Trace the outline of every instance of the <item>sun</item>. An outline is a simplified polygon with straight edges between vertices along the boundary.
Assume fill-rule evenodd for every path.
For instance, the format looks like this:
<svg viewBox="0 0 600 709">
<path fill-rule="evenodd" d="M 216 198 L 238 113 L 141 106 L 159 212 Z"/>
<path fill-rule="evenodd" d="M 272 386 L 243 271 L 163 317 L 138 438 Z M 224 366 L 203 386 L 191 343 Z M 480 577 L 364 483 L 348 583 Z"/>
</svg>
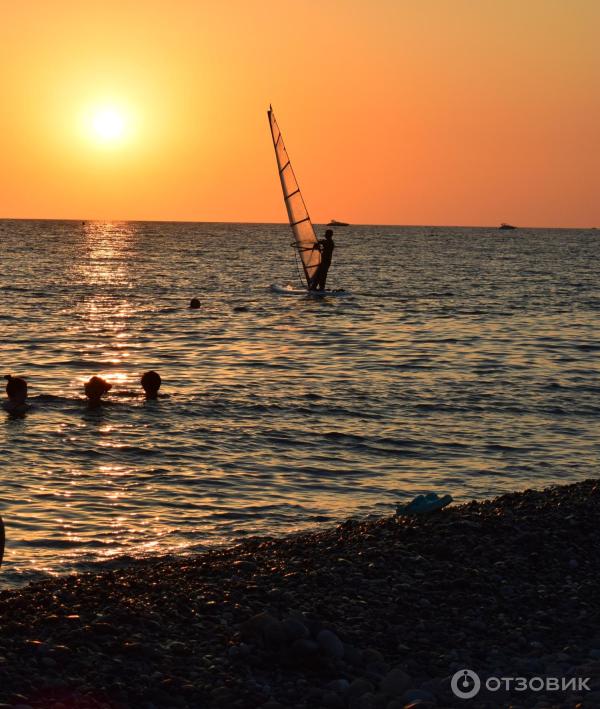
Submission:
<svg viewBox="0 0 600 709">
<path fill-rule="evenodd" d="M 111 107 L 104 107 L 94 112 L 92 119 L 92 128 L 96 139 L 104 143 L 114 143 L 120 141 L 124 136 L 126 124 L 124 116 L 118 109 Z"/>
<path fill-rule="evenodd" d="M 140 125 L 139 112 L 133 104 L 126 97 L 108 98 L 96 97 L 82 104 L 74 116 L 77 123 L 77 134 L 86 146 L 89 152 L 102 160 L 106 158 L 116 158 L 118 154 L 127 155 L 139 144 L 139 131 Z"/>
</svg>

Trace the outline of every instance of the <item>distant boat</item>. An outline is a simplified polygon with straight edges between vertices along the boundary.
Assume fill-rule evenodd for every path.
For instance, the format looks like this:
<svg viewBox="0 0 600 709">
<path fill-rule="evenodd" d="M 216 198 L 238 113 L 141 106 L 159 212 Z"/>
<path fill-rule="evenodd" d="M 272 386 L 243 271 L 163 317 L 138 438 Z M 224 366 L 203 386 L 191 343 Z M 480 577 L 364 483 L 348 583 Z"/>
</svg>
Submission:
<svg viewBox="0 0 600 709">
<path fill-rule="evenodd" d="M 507 223 L 501 223 L 501 226 L 500 224 L 499 229 L 504 230 L 512 229 L 516 229 L 517 227 Z"/>
<path fill-rule="evenodd" d="M 329 226 L 337 226 L 335 227 L 349 226 L 349 223 L 338 221 L 334 219 L 333 219 L 326 225 Z"/>
</svg>

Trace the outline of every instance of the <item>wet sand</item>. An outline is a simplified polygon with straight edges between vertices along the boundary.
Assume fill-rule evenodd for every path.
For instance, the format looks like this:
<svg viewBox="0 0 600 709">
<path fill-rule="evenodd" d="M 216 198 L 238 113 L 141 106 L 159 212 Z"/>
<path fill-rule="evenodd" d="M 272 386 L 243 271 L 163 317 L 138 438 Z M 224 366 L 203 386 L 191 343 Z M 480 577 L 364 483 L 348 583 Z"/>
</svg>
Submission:
<svg viewBox="0 0 600 709">
<path fill-rule="evenodd" d="M 97 707 L 148 709 L 170 707 L 397 709 L 404 707 L 599 707 L 600 699 L 600 481 L 590 480 L 575 484 L 506 495 L 490 501 L 451 507 L 424 518 L 391 517 L 372 521 L 347 520 L 334 528 L 273 539 L 256 537 L 240 545 L 196 556 L 147 561 L 120 570 L 61 577 L 0 594 L 0 702 L 13 706 L 57 709 Z M 450 675 L 465 667 L 482 676 L 588 678 L 589 692 L 485 692 L 468 701 L 456 699 L 450 690 Z"/>
</svg>

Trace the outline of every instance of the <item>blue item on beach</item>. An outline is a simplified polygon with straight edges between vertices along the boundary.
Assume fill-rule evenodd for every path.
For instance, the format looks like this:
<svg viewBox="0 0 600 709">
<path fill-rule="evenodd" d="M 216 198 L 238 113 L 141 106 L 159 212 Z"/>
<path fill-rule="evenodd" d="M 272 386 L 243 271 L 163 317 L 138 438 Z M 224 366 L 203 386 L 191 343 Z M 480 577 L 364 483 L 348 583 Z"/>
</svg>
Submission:
<svg viewBox="0 0 600 709">
<path fill-rule="evenodd" d="M 422 494 L 416 497 L 409 503 L 405 505 L 398 505 L 396 511 L 396 515 L 412 515 L 429 513 L 440 509 L 450 504 L 454 499 L 448 494 L 440 497 L 435 493 L 428 493 L 424 495 Z"/>
</svg>

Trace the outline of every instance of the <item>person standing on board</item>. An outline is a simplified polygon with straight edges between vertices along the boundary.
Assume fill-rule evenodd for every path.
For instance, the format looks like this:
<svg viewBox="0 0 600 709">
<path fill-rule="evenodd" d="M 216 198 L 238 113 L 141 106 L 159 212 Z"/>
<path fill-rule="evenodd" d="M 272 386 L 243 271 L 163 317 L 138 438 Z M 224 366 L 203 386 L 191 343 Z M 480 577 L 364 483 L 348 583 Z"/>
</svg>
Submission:
<svg viewBox="0 0 600 709">
<path fill-rule="evenodd" d="M 319 241 L 315 248 L 319 248 L 321 255 L 321 261 L 311 283 L 310 290 L 325 290 L 327 275 L 331 264 L 333 251 L 335 247 L 333 239 L 333 231 L 329 228 L 325 233 L 325 239 Z"/>
</svg>

